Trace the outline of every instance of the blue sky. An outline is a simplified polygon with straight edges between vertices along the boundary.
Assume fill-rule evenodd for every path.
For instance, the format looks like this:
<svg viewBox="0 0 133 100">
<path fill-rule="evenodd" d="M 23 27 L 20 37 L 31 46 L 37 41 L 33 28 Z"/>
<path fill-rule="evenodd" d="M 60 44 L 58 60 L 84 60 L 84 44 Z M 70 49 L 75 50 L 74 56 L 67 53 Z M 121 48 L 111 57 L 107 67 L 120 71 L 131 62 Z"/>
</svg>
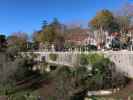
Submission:
<svg viewBox="0 0 133 100">
<path fill-rule="evenodd" d="M 80 22 L 85 25 L 87 25 L 87 23 L 94 15 L 95 17 L 96 12 L 100 10 L 100 9 L 104 9 L 106 8 L 112 10 L 110 11 L 114 11 L 121 7 L 124 4 L 125 0 L 0 0 L 0 32 L 5 34 L 8 35 L 12 33 L 13 32 L 21 31 L 26 32 L 29 34 L 30 34 L 34 31 L 39 29 L 41 26 L 43 20 L 48 20 L 49 22 L 55 17 L 56 17 L 63 23 L 72 22 L 76 22 L 76 21 Z M 133 0 L 129 0 L 130 2 Z"/>
</svg>

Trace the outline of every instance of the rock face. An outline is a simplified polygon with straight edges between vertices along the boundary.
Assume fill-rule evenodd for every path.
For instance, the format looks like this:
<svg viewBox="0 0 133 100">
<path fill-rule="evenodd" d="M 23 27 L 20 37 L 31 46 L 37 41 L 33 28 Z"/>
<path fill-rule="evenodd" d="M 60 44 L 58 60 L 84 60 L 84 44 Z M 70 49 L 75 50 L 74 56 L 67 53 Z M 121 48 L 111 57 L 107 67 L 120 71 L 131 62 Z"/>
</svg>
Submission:
<svg viewBox="0 0 133 100">
<path fill-rule="evenodd" d="M 127 76 L 131 78 L 133 78 L 133 50 L 132 52 L 130 51 L 109 51 L 105 52 L 35 52 L 33 53 L 39 54 L 38 59 L 39 60 L 43 60 L 41 59 L 45 57 L 46 62 L 53 63 L 53 64 L 55 63 L 56 64 L 65 65 L 69 66 L 74 67 L 79 63 L 79 55 L 82 54 L 96 53 L 100 53 L 104 54 L 104 56 L 109 58 L 109 59 L 115 63 L 116 67 L 117 70 L 123 73 Z M 55 61 L 50 60 L 49 55 L 49 54 L 53 53 L 54 53 L 58 55 L 57 60 Z"/>
</svg>

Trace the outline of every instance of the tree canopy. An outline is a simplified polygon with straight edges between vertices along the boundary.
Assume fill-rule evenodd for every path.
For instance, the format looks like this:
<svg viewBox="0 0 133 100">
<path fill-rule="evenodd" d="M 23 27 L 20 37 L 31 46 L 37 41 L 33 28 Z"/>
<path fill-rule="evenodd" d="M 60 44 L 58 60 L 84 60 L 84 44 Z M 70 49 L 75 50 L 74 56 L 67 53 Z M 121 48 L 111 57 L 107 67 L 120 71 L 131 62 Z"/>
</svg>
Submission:
<svg viewBox="0 0 133 100">
<path fill-rule="evenodd" d="M 18 49 L 19 50 L 23 51 L 21 50 L 25 51 L 27 48 L 27 44 L 28 40 L 27 39 L 27 35 L 26 34 L 21 32 L 16 32 L 18 33 L 14 33 L 8 37 L 7 36 L 7 41 L 8 45 L 7 43 L 8 47 L 17 47 Z"/>
<path fill-rule="evenodd" d="M 90 24 L 92 28 L 99 29 L 108 30 L 110 25 L 113 21 L 113 14 L 108 10 L 103 10 L 99 12 L 98 12 L 94 18 L 90 21 Z"/>
<path fill-rule="evenodd" d="M 60 48 L 64 45 L 62 45 L 64 42 L 64 25 L 59 22 L 57 18 L 55 18 L 51 23 L 47 24 L 47 23 L 45 20 L 42 26 L 42 29 L 38 31 L 33 34 L 34 36 L 33 37 L 33 41 L 37 42 L 38 44 L 41 43 L 45 44 L 45 46 L 48 44 L 55 44 L 57 48 Z"/>
<path fill-rule="evenodd" d="M 0 51 L 4 51 L 3 50 L 6 46 L 7 42 L 6 37 L 5 35 L 0 35 Z"/>
</svg>

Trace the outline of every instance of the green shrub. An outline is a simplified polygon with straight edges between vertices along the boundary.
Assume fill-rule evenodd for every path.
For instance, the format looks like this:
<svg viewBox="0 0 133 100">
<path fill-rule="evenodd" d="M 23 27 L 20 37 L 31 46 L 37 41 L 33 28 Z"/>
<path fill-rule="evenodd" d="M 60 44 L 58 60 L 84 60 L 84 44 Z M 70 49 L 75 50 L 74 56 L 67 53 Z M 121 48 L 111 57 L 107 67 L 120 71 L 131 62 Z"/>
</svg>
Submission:
<svg viewBox="0 0 133 100">
<path fill-rule="evenodd" d="M 111 62 L 109 58 L 105 58 L 102 54 L 87 54 L 89 55 L 82 54 L 80 58 L 80 62 L 81 66 L 86 67 L 88 67 L 89 64 L 92 68 L 91 69 L 91 78 L 90 76 L 91 81 L 90 82 L 89 81 L 90 85 L 89 89 L 91 90 L 94 90 L 105 89 L 118 87 L 125 86 L 129 80 L 129 79 L 124 76 L 124 75 L 120 73 L 115 70 L 115 64 L 112 62 Z"/>
<path fill-rule="evenodd" d="M 37 96 L 35 96 L 28 92 L 24 91 L 25 92 L 19 92 L 10 96 L 10 100 L 37 100 Z"/>
<path fill-rule="evenodd" d="M 15 88 L 13 84 L 9 82 L 10 83 L 6 83 L 4 84 L 0 83 L 0 95 L 8 95 L 13 92 L 14 92 Z"/>
<path fill-rule="evenodd" d="M 51 53 L 50 55 L 49 53 L 50 60 L 55 61 L 57 60 L 58 54 L 55 54 Z"/>
<path fill-rule="evenodd" d="M 88 64 L 92 65 L 104 58 L 105 57 L 101 54 L 94 53 L 96 54 L 87 54 L 87 55 L 85 54 L 81 54 L 80 59 L 80 64 L 83 65 L 90 65 Z"/>
</svg>

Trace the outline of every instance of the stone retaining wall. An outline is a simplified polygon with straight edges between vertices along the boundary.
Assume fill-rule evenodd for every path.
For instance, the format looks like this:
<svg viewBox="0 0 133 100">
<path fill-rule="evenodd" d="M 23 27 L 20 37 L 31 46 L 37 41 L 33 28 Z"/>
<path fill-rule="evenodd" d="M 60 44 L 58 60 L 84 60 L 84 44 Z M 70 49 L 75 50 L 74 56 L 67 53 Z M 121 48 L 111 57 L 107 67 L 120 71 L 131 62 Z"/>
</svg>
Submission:
<svg viewBox="0 0 133 100">
<path fill-rule="evenodd" d="M 39 60 L 43 60 L 41 59 L 45 57 L 46 62 L 48 62 L 58 64 L 72 66 L 72 67 L 75 66 L 76 66 L 76 65 L 79 61 L 79 55 L 82 54 L 97 53 L 104 54 L 104 56 L 110 58 L 110 60 L 114 62 L 116 65 L 116 69 L 128 76 L 128 77 L 133 78 L 133 52 L 129 51 L 108 51 L 104 52 L 35 52 L 33 53 L 39 54 L 38 59 Z M 52 61 L 49 56 L 49 54 L 52 54 L 50 53 L 54 53 L 58 55 L 57 59 L 56 61 Z"/>
</svg>

